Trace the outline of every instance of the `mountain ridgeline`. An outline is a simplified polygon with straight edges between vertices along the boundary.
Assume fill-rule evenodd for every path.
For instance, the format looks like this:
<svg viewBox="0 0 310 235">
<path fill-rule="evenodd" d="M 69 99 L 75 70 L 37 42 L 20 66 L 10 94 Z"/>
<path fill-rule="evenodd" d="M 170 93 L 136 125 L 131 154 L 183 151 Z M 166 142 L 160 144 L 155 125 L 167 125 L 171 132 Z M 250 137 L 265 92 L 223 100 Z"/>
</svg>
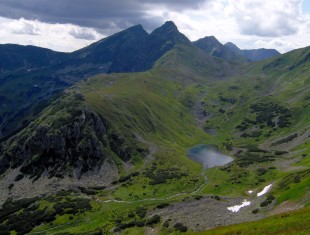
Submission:
<svg viewBox="0 0 310 235">
<path fill-rule="evenodd" d="M 150 34 L 146 33 L 141 25 L 134 26 L 121 32 L 106 38 L 87 47 L 72 53 L 60 53 L 45 49 L 36 47 L 12 45 L 2 45 L 0 53 L 3 59 L 0 65 L 1 69 L 0 80 L 1 84 L 0 91 L 0 120 L 1 124 L 0 129 L 0 136 L 5 137 L 28 124 L 30 119 L 38 113 L 49 101 L 51 97 L 60 92 L 77 81 L 93 74 L 123 72 L 139 72 L 149 70 L 154 64 L 154 63 L 177 43 L 191 45 L 190 41 L 182 34 L 178 30 L 172 22 L 168 22 Z"/>
<path fill-rule="evenodd" d="M 277 50 L 273 49 L 264 49 L 266 48 L 256 49 L 242 50 L 239 48 L 234 44 L 230 42 L 229 42 L 224 45 L 225 47 L 230 49 L 236 54 L 240 56 L 242 56 L 250 60 L 255 62 L 263 60 L 274 57 L 280 55 L 280 54 Z"/>
<path fill-rule="evenodd" d="M 213 37 L 208 37 L 192 42 L 178 31 L 173 22 L 169 21 L 149 34 L 139 24 L 71 53 L 60 53 L 41 48 L 12 45 L 3 45 L 0 50 L 3 59 L 0 64 L 0 203 L 0 233 L 7 234 L 14 231 L 18 234 L 34 233 L 71 234 L 111 234 L 127 230 L 132 234 L 142 234 L 151 227 L 163 234 L 200 231 L 226 225 L 258 220 L 287 209 L 284 203 L 291 203 L 292 208 L 308 207 L 310 200 L 307 188 L 309 184 L 310 128 L 309 124 L 310 62 L 310 47 L 298 49 L 282 55 L 273 50 L 241 50 L 231 43 L 223 45 Z M 234 158 L 228 165 L 206 169 L 186 156 L 189 148 L 205 143 Z M 252 202 L 237 213 L 230 211 L 226 207 L 241 204 L 245 199 Z M 260 197 L 256 196 L 267 184 L 271 190 Z"/>
<path fill-rule="evenodd" d="M 221 44 L 214 36 L 209 36 L 211 37 L 205 37 L 196 41 L 193 42 L 194 45 L 203 50 L 207 53 L 214 56 L 232 61 L 247 62 L 248 60 L 247 58 L 239 53 L 237 53 L 230 48 L 225 45 Z"/>
<path fill-rule="evenodd" d="M 3 59 L 0 65 L 2 71 L 6 71 L 15 70 L 19 68 L 32 69 L 36 69 L 48 66 L 55 70 L 65 69 L 69 66 L 72 71 L 77 70 L 82 70 L 85 74 L 92 73 L 135 72 L 145 71 L 151 68 L 155 61 L 158 59 L 177 43 L 185 43 L 190 44 L 190 41 L 182 34 L 178 30 L 173 22 L 167 22 L 162 26 L 149 34 L 145 31 L 141 25 L 137 25 L 103 39 L 84 48 L 71 53 L 65 53 L 55 52 L 47 49 L 31 46 L 5 45 L 1 45 L 0 52 Z M 81 75 L 79 72 L 77 76 Z"/>
<path fill-rule="evenodd" d="M 258 49 L 242 50 L 233 43 L 229 42 L 223 45 L 213 36 L 208 36 L 193 42 L 193 44 L 203 50 L 207 53 L 214 56 L 228 60 L 232 61 L 236 61 L 243 62 L 250 61 L 255 62 L 263 60 L 274 57 L 281 54 L 277 50 L 273 49 L 263 49 L 265 48 Z"/>
</svg>

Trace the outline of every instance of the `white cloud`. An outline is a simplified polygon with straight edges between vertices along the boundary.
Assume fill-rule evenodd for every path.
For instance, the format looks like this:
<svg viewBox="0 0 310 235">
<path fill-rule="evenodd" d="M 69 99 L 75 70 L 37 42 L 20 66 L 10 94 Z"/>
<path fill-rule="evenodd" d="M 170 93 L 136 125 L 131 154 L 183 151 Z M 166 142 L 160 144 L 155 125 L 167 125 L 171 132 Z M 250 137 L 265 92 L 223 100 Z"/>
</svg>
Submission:
<svg viewBox="0 0 310 235">
<path fill-rule="evenodd" d="M 76 50 L 88 45 L 93 42 L 98 40 L 105 37 L 94 30 L 94 29 L 82 27 L 70 24 L 55 24 L 43 23 L 36 20 L 26 20 L 22 18 L 17 20 L 8 19 L 6 18 L 0 17 L 0 43 L 13 43 L 25 45 L 33 45 L 52 49 L 58 51 L 63 51 L 67 52 Z"/>
<path fill-rule="evenodd" d="M 94 40 L 96 40 L 98 37 L 99 36 L 97 32 L 92 29 L 88 28 L 83 28 L 74 26 L 72 26 L 68 33 L 77 39 Z"/>
<path fill-rule="evenodd" d="M 267 36 L 277 36 L 290 35 L 295 34 L 298 30 L 298 26 L 303 23 L 302 12 L 302 0 L 275 0 L 271 1 L 251 0 L 229 0 L 229 5 L 232 9 L 231 11 L 232 17 L 234 17 L 242 34 L 248 35 Z"/>
<path fill-rule="evenodd" d="M 14 34 L 25 34 L 34 35 L 38 35 L 40 34 L 40 30 L 37 25 L 37 22 L 31 22 L 22 18 L 18 21 L 10 21 L 7 26 L 4 26 L 8 29 L 11 29 L 11 32 Z"/>
<path fill-rule="evenodd" d="M 214 1 L 210 1 L 205 4 L 198 10 L 189 10 L 182 13 L 167 11 L 164 13 L 157 10 L 156 15 L 162 15 L 166 20 L 170 19 L 175 21 L 181 32 L 183 32 L 192 40 L 196 40 L 205 36 L 213 35 L 223 43 L 230 41 L 236 43 L 241 49 L 268 48 L 274 48 L 282 52 L 286 52 L 293 49 L 308 46 L 310 41 L 310 16 L 302 13 L 302 0 L 218 0 Z"/>
</svg>

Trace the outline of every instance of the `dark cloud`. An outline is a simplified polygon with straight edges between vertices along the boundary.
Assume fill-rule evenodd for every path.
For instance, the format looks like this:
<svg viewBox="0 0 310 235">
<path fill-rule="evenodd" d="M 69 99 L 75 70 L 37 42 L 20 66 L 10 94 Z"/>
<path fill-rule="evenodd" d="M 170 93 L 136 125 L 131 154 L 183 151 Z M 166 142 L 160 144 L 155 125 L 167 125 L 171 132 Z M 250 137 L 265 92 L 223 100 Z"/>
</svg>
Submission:
<svg viewBox="0 0 310 235">
<path fill-rule="evenodd" d="M 208 1 L 204 0 L 197 0 L 193 1 L 187 0 L 148 0 L 139 0 L 140 3 L 146 3 L 152 5 L 162 5 L 167 6 L 170 10 L 181 11 L 188 9 L 199 9 L 202 4 Z"/>
<path fill-rule="evenodd" d="M 104 0 L 0 0 L 0 16 L 14 19 L 18 19 L 22 17 L 26 19 L 35 19 L 43 22 L 56 23 L 70 23 L 82 26 L 93 27 L 102 33 L 109 33 L 109 31 L 116 31 L 137 24 L 143 24 L 147 31 L 153 29 L 165 20 L 161 17 L 154 17 L 148 13 L 155 7 L 166 7 L 170 10 L 177 11 L 182 11 L 186 9 L 197 9 L 203 2 L 211 0 L 199 0 L 195 1 L 181 0 Z"/>
</svg>

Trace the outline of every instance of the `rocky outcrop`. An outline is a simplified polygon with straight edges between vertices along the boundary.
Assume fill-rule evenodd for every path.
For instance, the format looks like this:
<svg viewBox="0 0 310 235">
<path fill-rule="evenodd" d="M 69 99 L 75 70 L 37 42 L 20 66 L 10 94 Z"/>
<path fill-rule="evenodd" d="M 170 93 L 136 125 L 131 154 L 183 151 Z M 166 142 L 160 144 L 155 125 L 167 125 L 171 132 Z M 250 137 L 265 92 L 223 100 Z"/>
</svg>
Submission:
<svg viewBox="0 0 310 235">
<path fill-rule="evenodd" d="M 6 169 L 8 165 L 13 168 L 23 165 L 20 172 L 38 177 L 45 171 L 51 176 L 58 174 L 59 177 L 65 170 L 79 168 L 82 173 L 101 165 L 108 153 L 105 149 L 107 147 L 105 122 L 96 114 L 86 109 L 80 110 L 78 116 L 73 117 L 72 115 L 66 119 L 57 120 L 51 125 L 46 124 L 32 125 L 20 134 L 8 140 L 3 146 L 3 155 L 1 159 L 2 166 L 7 165 L 1 168 L 2 172 Z M 28 135 L 29 131 L 32 134 Z"/>
<path fill-rule="evenodd" d="M 43 174 L 51 177 L 55 176 L 61 178 L 65 175 L 76 175 L 79 177 L 86 172 L 99 169 L 107 157 L 116 155 L 124 161 L 129 161 L 136 152 L 136 148 L 134 143 L 130 143 L 122 136 L 110 129 L 105 119 L 84 106 L 71 107 L 66 105 L 60 105 L 64 108 L 58 110 L 55 107 L 43 114 L 41 119 L 39 118 L 18 134 L 2 143 L 0 162 L 0 173 L 4 172 L 9 168 L 16 168 L 21 166 L 20 171 L 24 174 L 28 175 L 32 178 L 37 179 Z"/>
</svg>

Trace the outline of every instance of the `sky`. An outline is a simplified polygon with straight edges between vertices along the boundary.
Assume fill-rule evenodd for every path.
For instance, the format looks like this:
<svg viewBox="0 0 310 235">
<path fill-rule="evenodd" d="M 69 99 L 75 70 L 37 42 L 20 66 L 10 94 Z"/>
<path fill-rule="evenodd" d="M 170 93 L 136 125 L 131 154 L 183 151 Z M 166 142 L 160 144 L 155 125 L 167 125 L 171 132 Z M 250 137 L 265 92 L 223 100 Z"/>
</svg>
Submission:
<svg viewBox="0 0 310 235">
<path fill-rule="evenodd" d="M 221 43 L 232 42 L 242 49 L 274 48 L 282 53 L 302 47 L 310 46 L 310 0 L 191 0 L 66 0 L 0 0 L 0 43 L 12 43 L 24 45 L 33 45 L 52 49 L 58 51 L 70 52 L 79 49 L 108 36 L 134 25 L 141 24 L 148 33 L 162 25 L 165 21 L 172 20 L 177 26 L 180 31 L 193 41 L 206 36 L 215 36 Z"/>
</svg>

